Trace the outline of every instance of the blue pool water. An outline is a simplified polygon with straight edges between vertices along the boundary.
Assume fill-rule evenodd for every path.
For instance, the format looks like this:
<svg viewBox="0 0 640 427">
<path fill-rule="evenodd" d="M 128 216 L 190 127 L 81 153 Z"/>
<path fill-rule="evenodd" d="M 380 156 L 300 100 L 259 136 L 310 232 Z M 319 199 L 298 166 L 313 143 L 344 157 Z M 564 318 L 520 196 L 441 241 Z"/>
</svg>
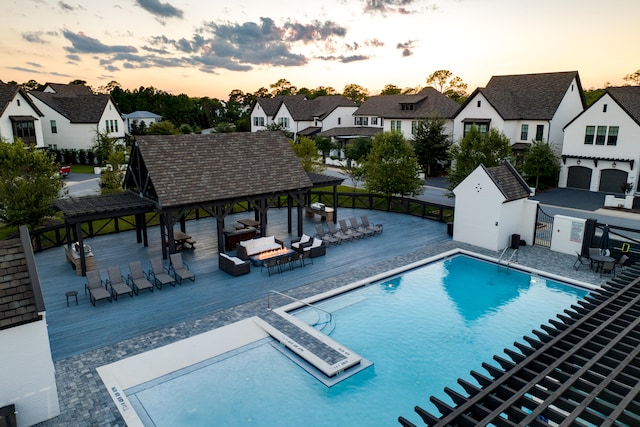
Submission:
<svg viewBox="0 0 640 427">
<path fill-rule="evenodd" d="M 144 422 L 158 426 L 334 426 L 340 425 L 383 426 L 399 425 L 397 419 L 401 414 L 419 426 L 423 424 L 412 408 L 418 405 L 438 414 L 428 398 L 432 395 L 450 401 L 443 390 L 446 385 L 465 394 L 456 381 L 461 377 L 475 384 L 468 371 L 475 370 L 485 373 L 480 363 L 492 361 L 493 354 L 502 354 L 505 347 L 514 348 L 513 344 L 585 295 L 587 291 L 516 271 L 498 272 L 496 265 L 464 256 L 455 256 L 317 304 L 324 309 L 333 312 L 335 322 L 330 333 L 331 337 L 375 364 L 371 367 L 329 388 L 291 361 L 265 340 L 127 392 L 138 413 L 149 417 Z M 308 309 L 295 314 L 311 323 L 318 320 L 318 310 Z"/>
</svg>

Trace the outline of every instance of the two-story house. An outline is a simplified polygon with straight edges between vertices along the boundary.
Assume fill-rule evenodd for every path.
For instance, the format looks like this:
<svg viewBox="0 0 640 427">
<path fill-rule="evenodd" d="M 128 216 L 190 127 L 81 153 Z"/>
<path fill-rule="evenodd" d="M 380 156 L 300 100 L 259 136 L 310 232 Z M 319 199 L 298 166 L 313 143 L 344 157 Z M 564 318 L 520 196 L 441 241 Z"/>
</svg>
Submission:
<svg viewBox="0 0 640 427">
<path fill-rule="evenodd" d="M 106 133 L 124 143 L 125 127 L 121 114 L 111 96 L 103 94 L 93 94 L 90 88 L 82 85 L 70 85 L 47 83 L 42 91 L 31 91 L 28 95 L 37 107 L 44 115 L 43 134 L 46 145 L 53 149 L 89 149 L 95 144 L 97 131 Z"/>
<path fill-rule="evenodd" d="M 15 84 L 7 84 L 0 81 L 0 139 L 10 142 L 14 142 L 16 138 L 20 138 L 26 145 L 34 145 L 40 149 L 45 146 L 41 123 L 43 114 L 34 104 L 25 91 Z"/>
<path fill-rule="evenodd" d="M 127 133 L 130 134 L 132 133 L 132 129 L 146 129 L 151 125 L 159 122 L 162 120 L 162 116 L 148 111 L 133 111 L 135 112 L 122 114 L 123 121 L 124 121 Z"/>
<path fill-rule="evenodd" d="M 454 118 L 454 141 L 459 141 L 473 125 L 477 126 L 483 134 L 492 127 L 504 133 L 511 141 L 514 151 L 523 151 L 533 141 L 544 141 L 552 145 L 557 152 L 561 153 L 563 138 L 563 127 L 584 110 L 586 104 L 579 76 L 577 71 L 532 74 L 493 76 L 485 88 L 477 88 L 469 97 L 461 107 Z"/>
<path fill-rule="evenodd" d="M 639 184 L 637 170 L 640 163 L 640 91 L 640 86 L 628 86 L 624 87 L 610 87 L 590 106 L 564 127 L 564 142 L 562 152 L 562 163 L 558 187 L 567 187 L 615 193 L 625 193 L 627 189 L 637 192 Z"/>
<path fill-rule="evenodd" d="M 411 139 L 419 120 L 435 116 L 445 119 L 445 133 L 451 136 L 453 132 L 453 118 L 460 105 L 450 98 L 431 87 L 426 87 L 416 94 L 392 95 L 379 95 L 368 98 L 356 111 L 353 116 L 353 125 L 357 127 L 370 127 L 384 132 L 394 130 L 402 132 L 405 138 Z"/>
</svg>

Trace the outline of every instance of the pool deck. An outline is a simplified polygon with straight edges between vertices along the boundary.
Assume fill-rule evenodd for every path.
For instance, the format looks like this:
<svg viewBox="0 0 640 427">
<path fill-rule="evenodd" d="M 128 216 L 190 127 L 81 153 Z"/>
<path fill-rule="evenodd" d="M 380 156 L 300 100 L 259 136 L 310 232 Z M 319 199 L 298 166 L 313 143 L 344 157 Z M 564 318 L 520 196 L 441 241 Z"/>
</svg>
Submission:
<svg viewBox="0 0 640 427">
<path fill-rule="evenodd" d="M 238 277 L 228 275 L 217 268 L 215 229 L 213 220 L 207 219 L 187 222 L 187 231 L 197 242 L 195 251 L 184 251 L 184 259 L 196 274 L 196 280 L 176 287 L 165 287 L 152 293 L 145 291 L 134 297 L 123 296 L 116 302 L 99 301 L 94 308 L 84 294 L 85 278 L 77 276 L 65 262 L 63 248 L 52 249 L 35 255 L 47 309 L 47 318 L 62 415 L 38 425 L 43 426 L 125 426 L 124 422 L 96 371 L 97 367 L 215 329 L 266 312 L 268 291 L 273 289 L 296 298 L 307 298 L 457 248 L 464 249 L 497 258 L 499 253 L 453 242 L 446 233 L 446 224 L 404 215 L 375 211 L 339 209 L 341 219 L 366 213 L 371 223 L 384 223 L 384 232 L 380 235 L 328 248 L 326 256 L 314 259 L 312 265 L 270 276 L 258 267 L 253 267 L 250 274 Z M 149 229 L 149 248 L 135 242 L 135 233 L 129 232 L 86 240 L 96 255 L 96 265 L 105 278 L 108 266 L 119 265 L 124 275 L 128 274 L 128 262 L 140 260 L 147 270 L 149 257 L 160 255 L 159 235 L 157 229 Z M 598 285 L 607 281 L 585 267 L 576 272 L 572 267 L 575 257 L 556 253 L 544 248 L 525 246 L 519 251 L 518 264 L 586 283 Z M 286 212 L 269 210 L 268 236 L 272 234 L 288 243 L 295 235 L 286 233 Z M 304 218 L 304 231 L 312 235 L 320 218 Z M 66 306 L 65 291 L 78 290 L 79 306 L 72 301 Z M 291 301 L 275 299 L 275 305 L 285 305 Z"/>
</svg>

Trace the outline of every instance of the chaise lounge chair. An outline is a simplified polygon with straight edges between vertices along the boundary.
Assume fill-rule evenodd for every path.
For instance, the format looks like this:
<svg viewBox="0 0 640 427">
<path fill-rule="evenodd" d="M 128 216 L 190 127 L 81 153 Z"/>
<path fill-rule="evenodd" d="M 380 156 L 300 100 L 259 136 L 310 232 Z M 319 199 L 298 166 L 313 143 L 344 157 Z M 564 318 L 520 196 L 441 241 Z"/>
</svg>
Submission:
<svg viewBox="0 0 640 427">
<path fill-rule="evenodd" d="M 351 225 L 351 229 L 353 229 L 363 234 L 365 237 L 372 236 L 375 234 L 374 230 L 367 228 L 362 225 L 358 223 L 355 217 L 350 217 L 349 220 Z"/>
<path fill-rule="evenodd" d="M 382 233 L 383 229 L 383 225 L 381 224 L 370 224 L 366 215 L 361 215 L 361 219 L 363 227 L 374 231 L 375 234 L 379 234 Z"/>
<path fill-rule="evenodd" d="M 112 303 L 112 296 L 103 284 L 99 271 L 95 270 L 95 271 L 86 271 L 87 282 L 85 285 L 85 296 L 89 290 L 90 302 L 95 306 L 97 300 L 107 299 Z"/>
<path fill-rule="evenodd" d="M 133 292 L 132 288 L 125 283 L 125 280 L 121 273 L 119 266 L 113 266 L 108 268 L 108 274 L 109 278 L 107 282 L 111 290 L 112 295 L 117 302 L 118 296 L 124 294 L 128 294 L 133 298 Z"/>
<path fill-rule="evenodd" d="M 140 290 L 148 289 L 152 292 L 154 291 L 154 287 L 152 283 L 148 280 L 144 273 L 140 262 L 138 261 L 129 264 L 130 273 L 127 278 L 127 281 L 134 291 L 136 295 L 139 295 Z"/>
<path fill-rule="evenodd" d="M 336 245 L 341 243 L 340 239 L 329 234 L 325 232 L 322 224 L 316 224 L 316 227 L 317 231 L 316 236 L 329 244 L 333 244 Z"/>
<path fill-rule="evenodd" d="M 349 235 L 356 239 L 360 239 L 360 238 L 364 237 L 364 234 L 358 231 L 348 227 L 345 220 L 341 219 L 340 221 L 339 219 L 340 230 L 347 235 Z"/>
<path fill-rule="evenodd" d="M 171 265 L 169 271 L 174 277 L 178 284 L 182 284 L 183 280 L 188 280 L 195 281 L 195 274 L 189 270 L 188 265 L 184 263 L 182 257 L 180 253 L 175 253 L 170 255 Z"/>
<path fill-rule="evenodd" d="M 165 269 L 161 258 L 152 258 L 150 260 L 151 268 L 148 274 L 149 280 L 153 279 L 153 281 L 158 289 L 162 290 L 162 286 L 170 284 L 174 287 L 176 283 L 175 279 L 168 274 L 168 270 Z"/>
<path fill-rule="evenodd" d="M 340 241 L 344 241 L 349 242 L 353 239 L 353 235 L 348 235 L 339 230 L 336 229 L 335 223 L 331 221 L 327 221 L 327 225 L 329 229 L 330 234 L 334 237 L 340 239 Z"/>
</svg>

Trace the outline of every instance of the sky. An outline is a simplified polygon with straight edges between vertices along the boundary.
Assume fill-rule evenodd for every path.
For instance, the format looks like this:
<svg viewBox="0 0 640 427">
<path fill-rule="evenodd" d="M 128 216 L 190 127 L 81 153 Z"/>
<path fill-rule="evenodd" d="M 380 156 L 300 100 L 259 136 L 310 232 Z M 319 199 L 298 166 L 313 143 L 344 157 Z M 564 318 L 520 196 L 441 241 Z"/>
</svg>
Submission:
<svg viewBox="0 0 640 427">
<path fill-rule="evenodd" d="M 427 86 L 426 78 L 436 70 L 448 70 L 468 84 L 468 93 L 487 84 L 491 76 L 578 70 L 584 89 L 626 84 L 623 77 L 640 69 L 640 24 L 640 0 L 325 0 L 315 2 L 303 0 L 165 0 L 3 0 L 4 19 L 0 31 L 0 81 L 66 83 L 80 78 L 96 90 L 115 80 L 124 90 L 150 86 L 169 93 L 226 100 L 233 89 L 251 94 L 284 78 L 298 88 L 333 87 L 339 94 L 347 84 L 358 84 L 375 96 L 389 83 L 402 88 Z"/>
</svg>

